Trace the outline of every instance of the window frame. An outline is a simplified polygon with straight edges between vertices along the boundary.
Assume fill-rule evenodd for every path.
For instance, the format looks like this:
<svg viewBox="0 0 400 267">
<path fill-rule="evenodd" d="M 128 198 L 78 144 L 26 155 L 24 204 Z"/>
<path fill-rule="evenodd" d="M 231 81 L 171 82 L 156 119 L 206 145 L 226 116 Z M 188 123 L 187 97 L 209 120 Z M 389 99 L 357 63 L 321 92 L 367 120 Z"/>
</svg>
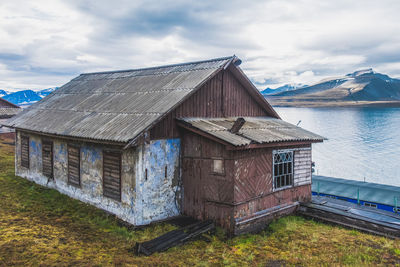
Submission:
<svg viewBox="0 0 400 267">
<path fill-rule="evenodd" d="M 73 144 L 67 144 L 67 179 L 68 185 L 70 185 L 76 187 L 81 188 L 81 148 L 79 145 Z M 78 176 L 79 184 L 78 184 L 71 182 L 70 175 L 70 153 L 69 149 L 72 148 L 78 149 L 78 171 L 77 169 Z"/>
<path fill-rule="evenodd" d="M 21 135 L 20 138 L 21 139 L 20 146 L 20 152 L 21 158 L 20 163 L 21 167 L 23 167 L 29 169 L 30 169 L 30 137 L 25 135 Z M 26 139 L 27 143 L 27 165 L 24 164 L 25 161 L 23 161 L 22 156 L 24 154 L 23 151 L 23 139 Z"/>
<path fill-rule="evenodd" d="M 211 166 L 212 164 L 211 169 L 211 174 L 219 176 L 224 176 L 226 175 L 225 166 L 225 159 L 220 157 L 214 157 L 216 158 L 211 158 L 212 161 Z M 215 171 L 215 161 L 221 161 L 222 166 L 222 170 L 221 172 Z"/>
<path fill-rule="evenodd" d="M 295 187 L 294 186 L 294 170 L 295 160 L 294 162 L 295 151 L 292 149 L 287 149 L 283 150 L 273 150 L 272 153 L 272 166 L 273 192 L 287 189 Z M 276 182 L 275 167 L 276 164 L 282 164 L 290 162 L 279 163 L 275 163 L 275 155 L 277 154 L 281 154 L 285 153 L 290 153 L 291 155 L 291 172 L 289 173 L 277 175 L 278 176 L 287 175 L 291 175 L 290 184 L 279 187 L 276 186 Z"/>
</svg>

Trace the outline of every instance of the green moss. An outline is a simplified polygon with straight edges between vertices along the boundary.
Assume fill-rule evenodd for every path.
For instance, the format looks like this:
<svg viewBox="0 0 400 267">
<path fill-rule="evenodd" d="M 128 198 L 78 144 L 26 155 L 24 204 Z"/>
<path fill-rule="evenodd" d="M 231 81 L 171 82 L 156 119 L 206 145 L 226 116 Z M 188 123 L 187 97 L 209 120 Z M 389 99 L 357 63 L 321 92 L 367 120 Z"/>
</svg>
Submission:
<svg viewBox="0 0 400 267">
<path fill-rule="evenodd" d="M 63 195 L 56 191 L 42 187 L 19 177 L 14 176 L 14 148 L 0 139 L 0 266 L 21 265 L 48 265 L 53 266 L 88 265 L 92 266 L 113 265 L 125 265 L 152 266 L 159 265 L 182 266 L 188 265 L 203 266 L 225 265 L 230 266 L 329 265 L 394 265 L 400 263 L 400 240 L 393 240 L 308 220 L 301 217 L 293 216 L 282 218 L 272 223 L 263 231 L 257 234 L 248 234 L 228 239 L 224 230 L 217 227 L 216 234 L 181 246 L 172 248 L 165 252 L 155 254 L 149 257 L 137 257 L 133 255 L 132 249 L 136 242 L 140 242 L 154 238 L 176 228 L 168 223 L 160 223 L 137 229 L 123 227 L 115 217 L 91 206 Z"/>
</svg>

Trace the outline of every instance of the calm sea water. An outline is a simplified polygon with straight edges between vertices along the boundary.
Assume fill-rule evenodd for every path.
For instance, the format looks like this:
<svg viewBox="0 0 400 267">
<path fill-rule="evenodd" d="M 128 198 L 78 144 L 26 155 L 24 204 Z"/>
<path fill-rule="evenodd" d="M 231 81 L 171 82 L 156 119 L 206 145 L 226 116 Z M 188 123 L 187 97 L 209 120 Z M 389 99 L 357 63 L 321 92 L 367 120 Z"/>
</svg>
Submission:
<svg viewBox="0 0 400 267">
<path fill-rule="evenodd" d="M 313 159 L 316 165 L 315 174 L 363 181 L 400 186 L 400 108 L 275 108 L 283 119 L 294 124 L 301 120 L 300 126 L 328 138 L 329 140 L 313 145 Z"/>
</svg>

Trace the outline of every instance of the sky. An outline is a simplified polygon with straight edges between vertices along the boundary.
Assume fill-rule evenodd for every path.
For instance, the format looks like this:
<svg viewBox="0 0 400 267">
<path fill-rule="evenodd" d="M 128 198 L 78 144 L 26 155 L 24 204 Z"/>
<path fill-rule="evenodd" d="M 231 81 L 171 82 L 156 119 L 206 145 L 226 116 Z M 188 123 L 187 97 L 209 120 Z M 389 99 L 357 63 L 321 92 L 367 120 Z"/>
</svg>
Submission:
<svg viewBox="0 0 400 267">
<path fill-rule="evenodd" d="M 371 67 L 378 71 L 400 79 L 400 0 L 356 0 L 346 1 L 342 0 L 328 1 L 321 0 L 213 1 L 165 1 L 115 0 L 111 1 L 49 0 L 22 1 L 16 0 L 0 0 L 0 89 L 12 90 L 23 89 L 40 89 L 62 85 L 81 73 L 88 72 L 139 68 L 236 55 L 242 60 L 241 67 L 259 89 L 274 88 L 287 83 L 311 84 L 327 77 L 343 75 L 357 70 Z"/>
</svg>

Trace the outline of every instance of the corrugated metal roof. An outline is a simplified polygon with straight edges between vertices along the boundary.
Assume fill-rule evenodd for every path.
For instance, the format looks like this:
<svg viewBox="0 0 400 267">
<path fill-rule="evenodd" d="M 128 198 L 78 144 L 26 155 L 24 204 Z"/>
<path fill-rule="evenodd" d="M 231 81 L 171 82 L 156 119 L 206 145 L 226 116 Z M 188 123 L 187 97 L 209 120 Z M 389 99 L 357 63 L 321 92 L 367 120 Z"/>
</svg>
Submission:
<svg viewBox="0 0 400 267">
<path fill-rule="evenodd" d="M 236 58 L 234 56 L 210 60 L 151 68 L 121 71 L 82 74 L 60 88 L 48 96 L 7 121 L 4 125 L 22 129 L 59 135 L 120 142 L 127 142 L 154 123 L 159 118 L 178 104 L 195 89 L 209 79 L 217 71 Z"/>
<path fill-rule="evenodd" d="M 317 192 L 318 190 L 318 183 L 319 185 L 319 192 L 321 193 L 355 199 L 357 199 L 357 192 L 359 189 L 359 198 L 364 201 L 389 205 L 394 206 L 395 196 L 399 201 L 398 205 L 400 205 L 400 188 L 395 186 L 386 185 L 352 180 L 337 178 L 321 176 L 317 176 L 313 175 L 312 180 L 312 191 Z"/>
<path fill-rule="evenodd" d="M 22 109 L 20 108 L 0 108 L 0 117 L 10 117 L 15 115 L 22 111 Z"/>
<path fill-rule="evenodd" d="M 229 131 L 232 127 L 238 117 L 231 117 L 229 118 L 183 118 L 182 121 L 191 126 L 231 144 L 235 146 L 240 146 L 252 144 L 272 143 L 281 142 L 303 141 L 318 142 L 324 140 L 325 138 L 279 119 L 268 117 L 243 117 L 245 121 L 244 125 L 240 128 L 239 132 L 235 134 Z"/>
</svg>

